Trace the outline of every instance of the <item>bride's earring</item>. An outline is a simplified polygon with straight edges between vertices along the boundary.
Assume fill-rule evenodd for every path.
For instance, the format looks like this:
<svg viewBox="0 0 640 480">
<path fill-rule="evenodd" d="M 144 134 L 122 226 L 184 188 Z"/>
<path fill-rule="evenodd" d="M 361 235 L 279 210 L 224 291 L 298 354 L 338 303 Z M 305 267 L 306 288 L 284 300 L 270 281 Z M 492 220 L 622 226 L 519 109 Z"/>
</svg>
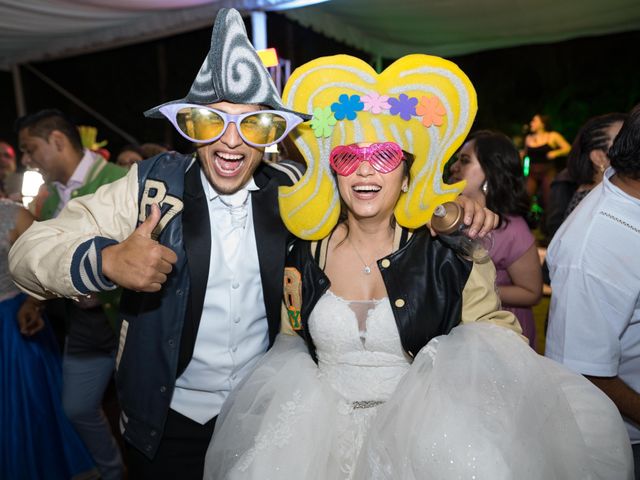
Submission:
<svg viewBox="0 0 640 480">
<path fill-rule="evenodd" d="M 401 189 L 403 193 L 407 193 L 408 191 L 408 185 L 404 184 L 406 185 L 403 185 Z"/>
<path fill-rule="evenodd" d="M 488 192 L 488 183 L 485 179 L 485 182 L 482 184 L 481 189 L 484 195 L 486 196 Z"/>
</svg>

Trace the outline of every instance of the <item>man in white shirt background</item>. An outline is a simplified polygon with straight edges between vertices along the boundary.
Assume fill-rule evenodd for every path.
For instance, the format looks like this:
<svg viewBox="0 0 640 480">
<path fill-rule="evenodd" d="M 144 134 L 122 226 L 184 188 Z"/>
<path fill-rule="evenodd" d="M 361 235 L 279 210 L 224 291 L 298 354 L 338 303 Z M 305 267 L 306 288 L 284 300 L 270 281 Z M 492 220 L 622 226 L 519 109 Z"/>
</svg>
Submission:
<svg viewBox="0 0 640 480">
<path fill-rule="evenodd" d="M 546 257 L 550 267 L 552 294 L 545 355 L 584 375 L 610 397 L 624 418 L 633 448 L 636 471 L 636 478 L 640 478 L 640 104 L 631 111 L 608 153 L 611 163 L 602 181 L 579 205 L 559 229 L 549 247 Z"/>
</svg>

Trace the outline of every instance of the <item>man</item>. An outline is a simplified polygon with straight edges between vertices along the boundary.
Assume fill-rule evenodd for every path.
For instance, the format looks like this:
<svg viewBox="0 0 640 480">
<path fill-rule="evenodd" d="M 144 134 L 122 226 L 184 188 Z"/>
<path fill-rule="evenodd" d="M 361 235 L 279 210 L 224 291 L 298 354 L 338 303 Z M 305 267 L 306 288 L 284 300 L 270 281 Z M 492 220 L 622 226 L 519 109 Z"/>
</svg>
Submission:
<svg viewBox="0 0 640 480">
<path fill-rule="evenodd" d="M 63 405 L 66 413 L 88 448 L 102 477 L 106 479 L 121 479 L 123 474 L 123 465 L 120 451 L 101 406 L 104 393 L 112 376 L 116 344 L 115 331 L 117 292 L 99 296 L 94 295 L 79 302 L 68 300 L 48 302 L 47 309 L 50 317 L 57 315 L 67 324 L 67 331 L 63 359 Z M 40 213 L 40 221 L 56 217 L 70 199 L 93 193 L 100 186 L 125 176 L 126 171 L 106 161 L 101 157 L 83 148 L 77 128 L 62 112 L 55 110 L 43 110 L 37 113 L 18 119 L 16 126 L 24 161 L 42 172 L 47 183 L 48 194 Z M 39 302 L 29 297 L 19 314 L 20 320 L 38 318 Z"/>
<path fill-rule="evenodd" d="M 164 110 L 179 131 L 199 144 L 197 156 L 168 152 L 133 167 L 126 178 L 98 191 L 94 197 L 74 200 L 54 222 L 45 222 L 30 230 L 12 253 L 17 282 L 42 297 L 57 295 L 75 297 L 121 285 L 129 290 L 122 294 L 120 344 L 116 359 L 117 381 L 122 411 L 121 425 L 128 448 L 129 478 L 202 478 L 204 457 L 220 407 L 232 387 L 238 383 L 254 359 L 263 353 L 274 339 L 280 324 L 280 302 L 287 232 L 278 216 L 277 195 L 279 185 L 291 185 L 302 174 L 296 165 L 268 165 L 262 162 L 264 145 L 277 142 L 306 116 L 293 114 L 284 107 L 265 67 L 248 41 L 242 19 L 236 10 L 220 10 L 213 29 L 211 48 L 186 98 L 151 109 L 146 115 L 159 118 Z M 270 129 L 255 133 L 256 120 L 265 121 L 277 131 L 276 138 Z M 267 109 L 277 111 L 280 115 L 255 118 L 249 114 Z M 185 110 L 166 110 L 185 103 Z"/>
<path fill-rule="evenodd" d="M 624 418 L 633 448 L 636 471 L 636 478 L 640 478 L 640 258 L 640 137 L 640 104 L 632 110 L 608 153 L 612 167 L 606 171 L 603 180 L 579 205 L 557 232 L 548 250 L 546 257 L 550 267 L 552 294 L 549 324 L 546 341 L 546 355 L 588 378 L 611 398 Z"/>
<path fill-rule="evenodd" d="M 243 20 L 235 9 L 221 9 L 215 20 L 210 50 L 187 96 L 147 111 L 149 117 L 167 116 L 182 136 L 198 144 L 197 155 L 182 155 L 171 151 L 134 165 L 125 179 L 99 190 L 93 199 L 71 202 L 55 224 L 38 225 L 21 237 L 11 252 L 11 264 L 16 282 L 24 289 L 38 295 L 76 296 L 118 285 L 125 287 L 121 304 L 122 325 L 116 363 L 116 375 L 122 409 L 121 426 L 128 447 L 129 478 L 202 479 L 205 455 L 217 416 L 226 397 L 273 342 L 279 330 L 285 254 L 289 235 L 278 214 L 278 186 L 291 185 L 302 176 L 299 166 L 285 162 L 269 164 L 262 161 L 265 146 L 281 141 L 306 115 L 285 108 L 268 73 L 247 38 Z M 479 210 L 473 218 L 476 231 L 484 225 L 485 213 Z M 35 247 L 56 235 L 56 242 L 46 246 L 46 253 Z M 64 262 L 50 260 L 56 257 L 64 257 Z"/>
</svg>

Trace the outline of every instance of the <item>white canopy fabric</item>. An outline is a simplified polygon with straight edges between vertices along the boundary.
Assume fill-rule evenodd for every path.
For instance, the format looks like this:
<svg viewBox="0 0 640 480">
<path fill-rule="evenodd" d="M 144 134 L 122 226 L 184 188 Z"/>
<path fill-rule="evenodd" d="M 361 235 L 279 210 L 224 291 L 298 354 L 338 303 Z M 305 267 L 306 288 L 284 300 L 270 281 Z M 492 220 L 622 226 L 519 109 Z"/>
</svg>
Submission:
<svg viewBox="0 0 640 480">
<path fill-rule="evenodd" d="M 577 37 L 599 35 L 640 29 L 640 0 L 385 0 L 333 0 L 327 3 L 284 12 L 287 16 L 330 37 L 377 56 L 394 58 L 413 53 L 424 53 L 442 56 L 452 56 L 499 48 L 529 44 L 555 42 Z"/>
<path fill-rule="evenodd" d="M 233 7 L 242 11 L 263 10 L 275 10 L 297 6 L 301 0 L 0 0 L 0 69 L 8 70 L 13 64 L 64 57 L 168 36 L 200 28 L 212 26 L 217 10 L 223 7 Z"/>
<path fill-rule="evenodd" d="M 395 58 L 405 54 L 418 52 L 449 56 L 503 47 L 556 41 L 577 37 L 635 30 L 640 30 L 640 0 L 470 0 L 331 0 L 326 2 L 285 11 L 288 17 L 329 36 L 376 56 Z M 0 69 L 9 69 L 13 64 L 56 58 L 143 41 L 210 26 L 218 8 L 232 6 L 242 11 L 257 10 L 283 10 L 319 1 L 288 0 L 0 0 Z"/>
</svg>

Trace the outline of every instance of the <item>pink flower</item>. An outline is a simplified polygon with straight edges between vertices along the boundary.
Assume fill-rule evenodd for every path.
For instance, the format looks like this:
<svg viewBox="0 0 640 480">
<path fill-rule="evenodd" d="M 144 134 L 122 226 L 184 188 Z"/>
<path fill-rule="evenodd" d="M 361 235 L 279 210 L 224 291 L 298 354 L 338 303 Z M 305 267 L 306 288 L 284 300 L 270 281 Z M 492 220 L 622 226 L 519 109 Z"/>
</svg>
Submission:
<svg viewBox="0 0 640 480">
<path fill-rule="evenodd" d="M 376 92 L 370 92 L 370 93 L 362 97 L 361 100 L 364 104 L 364 111 L 369 111 L 374 114 L 378 114 L 382 113 L 382 111 L 390 108 L 390 104 L 388 102 L 389 96 L 384 95 L 380 95 Z"/>
<path fill-rule="evenodd" d="M 428 98 L 423 96 L 420 101 L 416 109 L 416 114 L 422 117 L 422 124 L 426 127 L 431 127 L 432 125 L 441 126 L 444 121 L 443 117 L 446 115 L 446 111 L 438 97 L 434 96 Z"/>
</svg>

